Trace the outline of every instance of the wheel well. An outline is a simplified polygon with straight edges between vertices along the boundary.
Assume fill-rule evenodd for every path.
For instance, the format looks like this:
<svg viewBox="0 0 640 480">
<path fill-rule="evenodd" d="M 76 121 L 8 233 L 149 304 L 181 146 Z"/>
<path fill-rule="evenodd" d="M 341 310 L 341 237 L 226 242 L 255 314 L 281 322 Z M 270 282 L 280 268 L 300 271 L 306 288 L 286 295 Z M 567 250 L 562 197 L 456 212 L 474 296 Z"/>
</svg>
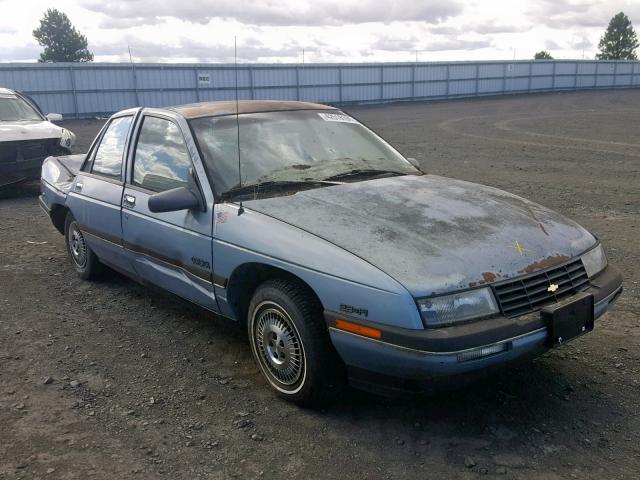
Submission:
<svg viewBox="0 0 640 480">
<path fill-rule="evenodd" d="M 298 284 L 307 290 L 312 295 L 319 305 L 322 305 L 316 294 L 310 286 L 299 277 L 285 270 L 265 264 L 255 263 L 247 263 L 236 268 L 230 277 L 227 284 L 227 300 L 234 313 L 237 320 L 243 323 L 247 321 L 247 311 L 252 297 L 257 287 L 269 279 L 279 278 L 289 280 Z"/>
<path fill-rule="evenodd" d="M 57 204 L 54 204 L 51 209 L 50 214 L 51 220 L 56 229 L 62 234 L 64 235 L 65 222 L 67 214 L 70 210 L 65 206 Z"/>
</svg>

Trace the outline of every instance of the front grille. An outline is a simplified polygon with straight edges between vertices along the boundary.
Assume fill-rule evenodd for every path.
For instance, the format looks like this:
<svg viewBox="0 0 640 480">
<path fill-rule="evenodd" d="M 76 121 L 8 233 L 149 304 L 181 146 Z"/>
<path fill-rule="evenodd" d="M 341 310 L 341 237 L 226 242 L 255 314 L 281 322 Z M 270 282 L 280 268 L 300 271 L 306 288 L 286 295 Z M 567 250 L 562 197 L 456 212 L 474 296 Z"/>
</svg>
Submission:
<svg viewBox="0 0 640 480">
<path fill-rule="evenodd" d="M 0 143 L 0 162 L 8 162 L 12 163 L 18 161 L 24 161 L 42 159 L 48 156 L 56 153 L 58 143 L 59 139 L 53 138 L 53 139 L 14 141 Z"/>
<path fill-rule="evenodd" d="M 493 288 L 501 310 L 504 315 L 510 317 L 518 316 L 535 310 L 548 303 L 552 303 L 586 289 L 590 286 L 590 282 L 581 259 L 577 258 L 566 264 L 508 281 L 494 284 Z M 547 290 L 552 283 L 558 285 L 558 289 L 554 293 Z"/>
</svg>

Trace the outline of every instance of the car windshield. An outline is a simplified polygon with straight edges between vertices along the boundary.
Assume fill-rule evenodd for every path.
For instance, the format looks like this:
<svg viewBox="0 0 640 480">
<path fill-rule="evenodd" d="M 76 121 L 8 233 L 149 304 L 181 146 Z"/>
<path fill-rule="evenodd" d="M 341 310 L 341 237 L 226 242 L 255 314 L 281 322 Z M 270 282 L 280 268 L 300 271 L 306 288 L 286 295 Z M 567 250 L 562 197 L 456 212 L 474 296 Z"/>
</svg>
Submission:
<svg viewBox="0 0 640 480">
<path fill-rule="evenodd" d="M 42 120 L 41 116 L 26 102 L 20 98 L 11 96 L 13 97 L 0 97 L 0 121 L 23 121 Z"/>
<path fill-rule="evenodd" d="M 271 183 L 317 183 L 327 181 L 351 181 L 369 178 L 373 175 L 394 174 L 416 174 L 420 173 L 392 147 L 370 130 L 349 116 L 337 110 L 302 110 L 244 114 L 239 115 L 242 182 L 243 187 Z M 207 167 L 210 172 L 216 193 L 223 194 L 239 187 L 238 166 L 238 139 L 235 115 L 195 118 L 190 122 Z"/>
</svg>

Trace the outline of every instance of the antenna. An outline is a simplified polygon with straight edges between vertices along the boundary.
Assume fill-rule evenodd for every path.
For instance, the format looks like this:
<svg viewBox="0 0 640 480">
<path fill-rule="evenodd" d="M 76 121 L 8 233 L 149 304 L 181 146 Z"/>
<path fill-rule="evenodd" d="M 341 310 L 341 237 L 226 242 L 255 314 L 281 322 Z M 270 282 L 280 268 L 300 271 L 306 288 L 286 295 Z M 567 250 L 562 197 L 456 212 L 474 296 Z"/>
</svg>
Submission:
<svg viewBox="0 0 640 480">
<path fill-rule="evenodd" d="M 234 60 L 235 82 L 235 92 L 236 114 L 237 140 L 238 164 L 239 188 L 243 187 L 242 186 L 241 163 L 240 140 L 239 111 L 238 88 L 238 80 L 237 57 L 237 38 L 238 37 L 234 36 Z M 240 200 L 240 206 L 238 212 L 239 217 L 244 211 L 242 203 L 242 200 Z"/>
</svg>

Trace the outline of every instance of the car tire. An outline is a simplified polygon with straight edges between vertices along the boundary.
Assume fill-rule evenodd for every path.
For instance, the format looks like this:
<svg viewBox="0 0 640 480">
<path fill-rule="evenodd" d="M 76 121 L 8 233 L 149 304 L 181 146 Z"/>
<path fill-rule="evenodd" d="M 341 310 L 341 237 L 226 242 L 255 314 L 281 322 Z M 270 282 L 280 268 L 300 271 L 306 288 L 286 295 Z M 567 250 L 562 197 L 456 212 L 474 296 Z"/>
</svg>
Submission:
<svg viewBox="0 0 640 480">
<path fill-rule="evenodd" d="M 95 254 L 88 245 L 78 224 L 70 212 L 66 215 L 64 232 L 66 248 L 73 267 L 82 280 L 91 280 L 96 279 L 103 273 L 103 266 Z"/>
<path fill-rule="evenodd" d="M 313 294 L 303 285 L 298 282 L 280 279 L 274 279 L 267 281 L 258 287 L 251 300 L 248 311 L 248 332 L 253 356 L 271 387 L 280 397 L 297 404 L 310 407 L 324 405 L 334 398 L 343 387 L 344 367 L 332 345 L 323 319 L 321 306 Z"/>
</svg>

